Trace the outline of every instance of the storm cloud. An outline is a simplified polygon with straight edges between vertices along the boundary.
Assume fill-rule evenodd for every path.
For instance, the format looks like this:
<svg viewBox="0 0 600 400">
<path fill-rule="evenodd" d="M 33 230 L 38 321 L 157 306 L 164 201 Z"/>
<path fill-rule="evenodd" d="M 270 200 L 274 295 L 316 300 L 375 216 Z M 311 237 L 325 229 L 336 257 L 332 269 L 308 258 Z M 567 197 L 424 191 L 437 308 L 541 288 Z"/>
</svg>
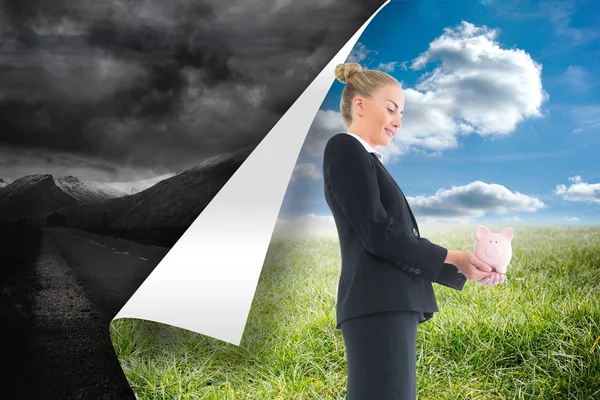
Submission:
<svg viewBox="0 0 600 400">
<path fill-rule="evenodd" d="M 0 7 L 0 154 L 9 155 L 13 162 L 8 165 L 6 155 L 1 164 L 0 176 L 15 179 L 28 173 L 45 173 L 51 159 L 61 159 L 61 164 L 51 166 L 52 171 L 77 174 L 78 166 L 86 165 L 80 172 L 89 176 L 93 165 L 103 165 L 93 176 L 116 180 L 146 178 L 157 173 L 176 172 L 197 164 L 207 157 L 258 143 L 327 63 L 384 1 L 343 2 L 339 0 L 294 2 L 290 1 L 189 1 L 167 2 L 155 0 L 97 2 L 89 0 L 77 1 L 5 0 Z M 64 160 L 79 160 L 71 165 Z"/>
</svg>

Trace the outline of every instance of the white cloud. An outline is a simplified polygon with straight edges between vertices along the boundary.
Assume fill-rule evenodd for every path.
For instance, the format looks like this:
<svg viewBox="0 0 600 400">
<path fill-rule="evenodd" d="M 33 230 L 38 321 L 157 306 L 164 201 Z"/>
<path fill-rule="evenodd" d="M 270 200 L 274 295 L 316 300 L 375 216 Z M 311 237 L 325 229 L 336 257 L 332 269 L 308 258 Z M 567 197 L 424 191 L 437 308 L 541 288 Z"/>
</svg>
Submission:
<svg viewBox="0 0 600 400">
<path fill-rule="evenodd" d="M 377 54 L 377 52 L 373 50 L 367 49 L 365 45 L 358 41 L 348 57 L 346 63 L 359 63 L 366 60 L 368 55 L 371 53 Z M 366 66 L 360 65 L 365 69 L 366 69 Z"/>
<path fill-rule="evenodd" d="M 596 29 L 588 28 L 578 28 L 573 26 L 572 21 L 572 15 L 578 11 L 577 8 L 581 5 L 595 6 L 595 2 L 556 1 L 552 0 L 550 1 L 536 2 L 519 1 L 515 2 L 496 2 L 492 8 L 496 15 L 506 20 L 510 19 L 522 21 L 535 19 L 541 21 L 528 21 L 523 23 L 530 24 L 550 23 L 554 30 L 553 32 L 556 37 L 563 37 L 567 39 L 568 46 L 571 48 L 585 44 L 598 38 L 600 31 Z M 562 52 L 564 47 L 561 45 L 560 51 Z M 547 40 L 550 45 L 555 44 Z M 585 9 L 580 13 L 586 13 Z"/>
<path fill-rule="evenodd" d="M 562 184 L 557 185 L 555 189 L 555 193 L 562 197 L 564 200 L 572 202 L 589 202 L 600 203 L 600 183 L 590 183 L 584 182 L 580 176 L 576 175 L 576 176 L 569 177 L 569 181 L 573 183 L 569 186 Z"/>
<path fill-rule="evenodd" d="M 475 181 L 466 185 L 460 186 L 454 186 L 450 189 L 439 189 L 434 195 L 424 196 L 406 197 L 412 211 L 419 219 L 425 222 L 433 222 L 470 223 L 472 219 L 491 214 L 504 215 L 519 212 L 534 212 L 547 206 L 543 202 L 534 197 L 510 190 L 503 185 L 486 183 L 481 181 Z"/>
<path fill-rule="evenodd" d="M 542 66 L 534 61 L 527 53 L 519 49 L 502 49 L 495 40 L 499 34 L 498 30 L 481 27 L 462 21 L 456 29 L 445 28 L 443 34 L 431 43 L 429 49 L 414 59 L 411 68 L 418 71 L 432 61 L 441 61 L 441 65 L 423 75 L 415 90 L 409 88 L 405 90 L 405 112 L 403 134 L 411 144 L 418 144 L 428 148 L 434 145 L 439 149 L 455 147 L 454 136 L 460 133 L 475 132 L 483 136 L 502 136 L 514 131 L 518 123 L 527 118 L 541 117 L 540 106 L 549 97 L 542 87 L 541 74 Z"/>
<path fill-rule="evenodd" d="M 570 90 L 574 92 L 589 91 L 593 85 L 590 79 L 590 76 L 586 69 L 580 66 L 570 65 L 567 69 L 562 76 L 560 81 Z"/>
<path fill-rule="evenodd" d="M 565 220 L 572 221 L 579 221 L 579 218 L 577 217 L 571 217 L 565 216 L 565 218 L 564 216 Z"/>
<path fill-rule="evenodd" d="M 292 181 L 299 179 L 314 180 L 318 180 L 322 178 L 322 176 L 317 166 L 313 163 L 299 163 L 295 165 L 294 171 L 292 175 L 291 180 Z"/>
<path fill-rule="evenodd" d="M 397 62 L 398 61 L 391 61 L 393 62 L 384 63 L 380 63 L 377 68 L 379 70 L 380 70 L 390 73 L 388 72 L 393 72 L 396 66 Z"/>
<path fill-rule="evenodd" d="M 571 46 L 578 46 L 596 40 L 600 35 L 600 31 L 596 29 L 586 28 L 577 28 L 572 26 L 572 15 L 576 12 L 577 2 L 551 1 L 547 1 L 539 3 L 541 12 L 553 25 L 556 35 L 563 36 L 568 38 Z"/>
<path fill-rule="evenodd" d="M 591 130 L 596 130 L 600 128 L 600 105 L 588 105 L 584 106 L 578 106 L 573 108 L 571 112 L 572 117 L 574 118 L 579 127 L 575 129 L 571 132 L 573 133 Z"/>
<path fill-rule="evenodd" d="M 406 153 L 415 151 L 430 152 L 434 155 L 440 155 L 442 151 L 459 147 L 458 137 L 473 133 L 492 138 L 509 134 L 526 118 L 541 118 L 540 106 L 550 96 L 542 89 L 541 66 L 521 49 L 502 49 L 495 40 L 500 31 L 474 25 L 464 21 L 455 29 L 445 28 L 444 33 L 430 43 L 429 49 L 413 60 L 411 68 L 415 70 L 423 69 L 427 64 L 438 60 L 442 63 L 429 72 L 424 73 L 415 88 L 407 88 L 404 84 L 405 111 L 400 132 L 389 146 L 376 149 L 384 155 L 386 163 L 392 163 Z M 326 140 L 336 132 L 343 132 L 345 128 L 337 111 L 319 111 L 313 124 L 305 148 L 310 156 L 321 156 Z M 360 43 L 354 51 L 354 60 L 365 60 L 372 51 Z"/>
</svg>

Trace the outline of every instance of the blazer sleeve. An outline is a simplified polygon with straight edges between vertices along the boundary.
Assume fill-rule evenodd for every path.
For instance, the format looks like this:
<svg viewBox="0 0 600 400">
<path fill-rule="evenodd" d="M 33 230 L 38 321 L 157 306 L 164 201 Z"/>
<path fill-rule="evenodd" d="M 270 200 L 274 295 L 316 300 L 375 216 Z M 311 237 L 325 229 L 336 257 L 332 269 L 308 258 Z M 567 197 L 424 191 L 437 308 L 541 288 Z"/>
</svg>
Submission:
<svg viewBox="0 0 600 400">
<path fill-rule="evenodd" d="M 349 137 L 334 137 L 328 141 L 324 151 L 324 173 L 328 175 L 328 179 L 334 197 L 352 225 L 367 251 L 391 262 L 398 267 L 404 264 L 420 269 L 420 277 L 434 283 L 441 272 L 448 250 L 431 242 L 425 238 L 419 238 L 401 228 L 401 223 L 394 224 L 394 220 L 387 212 L 380 200 L 380 194 L 374 161 L 357 140 Z"/>
<path fill-rule="evenodd" d="M 435 282 L 442 285 L 458 290 L 462 290 L 467 280 L 466 276 L 460 272 L 456 266 L 452 264 L 448 263 L 444 263 L 442 268 Z"/>
</svg>

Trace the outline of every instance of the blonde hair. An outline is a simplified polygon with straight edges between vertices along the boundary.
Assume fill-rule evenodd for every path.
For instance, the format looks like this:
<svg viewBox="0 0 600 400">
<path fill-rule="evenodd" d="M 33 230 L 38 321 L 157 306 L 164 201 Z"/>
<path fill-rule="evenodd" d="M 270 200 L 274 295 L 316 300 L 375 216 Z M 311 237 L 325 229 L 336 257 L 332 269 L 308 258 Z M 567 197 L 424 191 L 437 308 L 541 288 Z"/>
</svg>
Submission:
<svg viewBox="0 0 600 400">
<path fill-rule="evenodd" d="M 399 82 L 392 76 L 382 71 L 376 70 L 363 70 L 360 64 L 354 63 L 337 64 L 334 72 L 337 79 L 341 82 L 346 84 L 341 96 L 340 107 L 341 116 L 346 126 L 350 125 L 352 121 L 352 102 L 355 96 L 359 95 L 367 98 L 371 98 L 373 94 L 377 89 L 386 84 L 396 84 L 401 86 Z"/>
</svg>

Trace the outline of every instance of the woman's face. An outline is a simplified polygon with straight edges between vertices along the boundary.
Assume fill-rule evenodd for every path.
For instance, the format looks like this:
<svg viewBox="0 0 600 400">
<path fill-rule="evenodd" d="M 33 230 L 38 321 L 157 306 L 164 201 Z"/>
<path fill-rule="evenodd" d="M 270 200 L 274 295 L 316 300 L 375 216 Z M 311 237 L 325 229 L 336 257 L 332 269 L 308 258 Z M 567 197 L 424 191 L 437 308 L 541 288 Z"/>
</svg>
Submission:
<svg viewBox="0 0 600 400">
<path fill-rule="evenodd" d="M 362 98 L 362 105 L 357 103 L 358 108 L 354 111 L 362 115 L 360 119 L 361 130 L 368 135 L 368 142 L 372 147 L 389 145 L 400 129 L 404 106 L 404 99 L 401 87 L 395 84 L 388 84 L 381 87 L 376 90 L 371 98 Z"/>
</svg>

